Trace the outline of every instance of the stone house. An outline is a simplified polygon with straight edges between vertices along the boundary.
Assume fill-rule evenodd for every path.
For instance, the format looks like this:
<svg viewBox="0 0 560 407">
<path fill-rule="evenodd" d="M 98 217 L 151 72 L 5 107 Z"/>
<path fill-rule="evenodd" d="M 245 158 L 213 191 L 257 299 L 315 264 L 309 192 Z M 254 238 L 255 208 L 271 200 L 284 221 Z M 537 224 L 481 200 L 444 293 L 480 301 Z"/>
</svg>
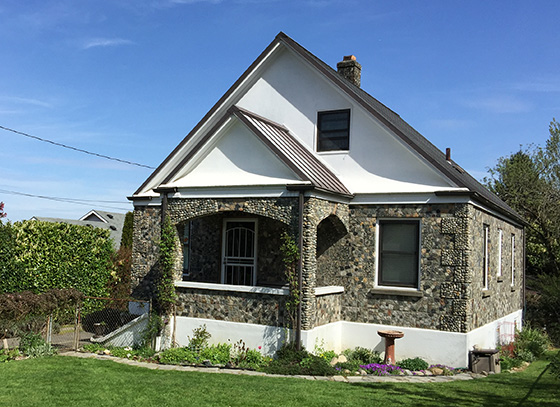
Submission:
<svg viewBox="0 0 560 407">
<path fill-rule="evenodd" d="M 261 346 L 264 353 L 272 353 L 284 342 L 288 324 L 285 304 L 289 293 L 280 249 L 282 232 L 300 238 L 302 302 L 295 334 L 308 350 L 317 345 L 336 350 L 359 346 L 383 350 L 383 340 L 376 332 L 381 329 L 401 330 L 405 337 L 396 341 L 397 358 L 421 356 L 429 361 L 464 367 L 472 347 L 488 348 L 510 335 L 513 326 L 521 324 L 524 280 L 524 221 L 507 205 L 481 185 L 450 158 L 450 153 L 441 152 L 395 113 L 360 88 L 361 65 L 352 56 L 344 58 L 335 71 L 285 34 L 281 32 L 136 192 L 130 198 L 134 204 L 133 282 L 136 295 L 150 297 L 158 268 L 158 242 L 163 214 L 176 226 L 176 289 L 178 297 L 173 339 L 182 346 L 193 329 L 203 324 L 218 342 L 244 340 L 249 347 Z"/>
</svg>

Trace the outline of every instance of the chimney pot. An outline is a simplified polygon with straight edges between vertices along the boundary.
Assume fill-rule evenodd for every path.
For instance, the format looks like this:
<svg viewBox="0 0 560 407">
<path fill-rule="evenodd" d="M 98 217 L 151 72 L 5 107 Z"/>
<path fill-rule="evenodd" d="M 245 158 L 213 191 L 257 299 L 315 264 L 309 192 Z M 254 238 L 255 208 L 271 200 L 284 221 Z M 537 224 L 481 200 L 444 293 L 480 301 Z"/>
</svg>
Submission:
<svg viewBox="0 0 560 407">
<path fill-rule="evenodd" d="M 360 88 L 361 80 L 361 65 L 356 61 L 356 57 L 353 55 L 347 55 L 349 56 L 344 56 L 342 61 L 337 63 L 337 70 L 339 74 Z"/>
<path fill-rule="evenodd" d="M 449 161 L 451 160 L 451 148 L 447 147 L 449 148 L 446 148 L 446 160 Z"/>
</svg>

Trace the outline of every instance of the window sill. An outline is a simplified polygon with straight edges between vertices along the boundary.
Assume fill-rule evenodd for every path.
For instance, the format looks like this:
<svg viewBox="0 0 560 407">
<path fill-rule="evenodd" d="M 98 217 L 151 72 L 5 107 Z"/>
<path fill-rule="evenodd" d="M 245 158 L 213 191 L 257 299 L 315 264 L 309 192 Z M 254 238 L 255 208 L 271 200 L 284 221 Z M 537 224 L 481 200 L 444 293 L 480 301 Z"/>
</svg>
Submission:
<svg viewBox="0 0 560 407">
<path fill-rule="evenodd" d="M 486 289 L 488 290 L 483 290 L 482 293 L 482 298 L 486 298 L 491 296 L 492 294 L 492 290 L 490 290 Z"/>
<path fill-rule="evenodd" d="M 372 294 L 385 295 L 407 296 L 412 297 L 422 297 L 424 296 L 422 291 L 413 289 L 407 290 L 395 289 L 378 287 L 370 291 Z"/>
<path fill-rule="evenodd" d="M 511 286 L 510 288 L 511 292 L 513 292 L 517 291 L 517 288 L 515 286 Z"/>
<path fill-rule="evenodd" d="M 503 277 L 497 277 L 497 282 L 501 283 L 502 282 L 504 281 Z"/>
<path fill-rule="evenodd" d="M 289 290 L 282 288 L 275 288 L 256 286 L 233 285 L 212 283 L 191 282 L 185 281 L 175 281 L 175 287 L 186 288 L 200 289 L 218 291 L 243 292 L 274 295 L 282 295 L 286 296 L 289 295 Z"/>
</svg>

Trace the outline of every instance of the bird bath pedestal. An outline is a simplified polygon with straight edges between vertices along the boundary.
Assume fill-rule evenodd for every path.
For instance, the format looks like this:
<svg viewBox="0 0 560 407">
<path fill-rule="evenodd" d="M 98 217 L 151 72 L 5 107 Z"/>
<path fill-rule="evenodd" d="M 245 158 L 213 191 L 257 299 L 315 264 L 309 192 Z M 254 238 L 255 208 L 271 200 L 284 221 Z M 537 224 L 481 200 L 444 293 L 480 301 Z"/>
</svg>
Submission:
<svg viewBox="0 0 560 407">
<path fill-rule="evenodd" d="M 395 349 L 394 343 L 395 339 L 402 338 L 404 335 L 404 333 L 400 331 L 388 330 L 380 330 L 377 334 L 385 339 L 385 353 L 384 364 L 393 364 L 395 361 L 395 352 L 394 347 Z"/>
</svg>

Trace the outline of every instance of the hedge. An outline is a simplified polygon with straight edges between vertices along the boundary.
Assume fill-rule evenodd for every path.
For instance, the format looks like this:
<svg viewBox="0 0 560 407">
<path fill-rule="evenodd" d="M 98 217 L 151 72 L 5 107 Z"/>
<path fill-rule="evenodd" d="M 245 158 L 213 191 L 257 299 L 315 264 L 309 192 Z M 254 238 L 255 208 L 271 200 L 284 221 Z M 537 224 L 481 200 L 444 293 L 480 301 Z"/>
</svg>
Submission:
<svg viewBox="0 0 560 407">
<path fill-rule="evenodd" d="M 33 220 L 13 223 L 0 224 L 0 293 L 12 293 L 26 291 L 41 293 L 53 288 L 75 288 L 87 296 L 108 296 L 108 289 L 112 268 L 111 258 L 114 253 L 108 230 L 61 223 L 42 222 Z"/>
</svg>

